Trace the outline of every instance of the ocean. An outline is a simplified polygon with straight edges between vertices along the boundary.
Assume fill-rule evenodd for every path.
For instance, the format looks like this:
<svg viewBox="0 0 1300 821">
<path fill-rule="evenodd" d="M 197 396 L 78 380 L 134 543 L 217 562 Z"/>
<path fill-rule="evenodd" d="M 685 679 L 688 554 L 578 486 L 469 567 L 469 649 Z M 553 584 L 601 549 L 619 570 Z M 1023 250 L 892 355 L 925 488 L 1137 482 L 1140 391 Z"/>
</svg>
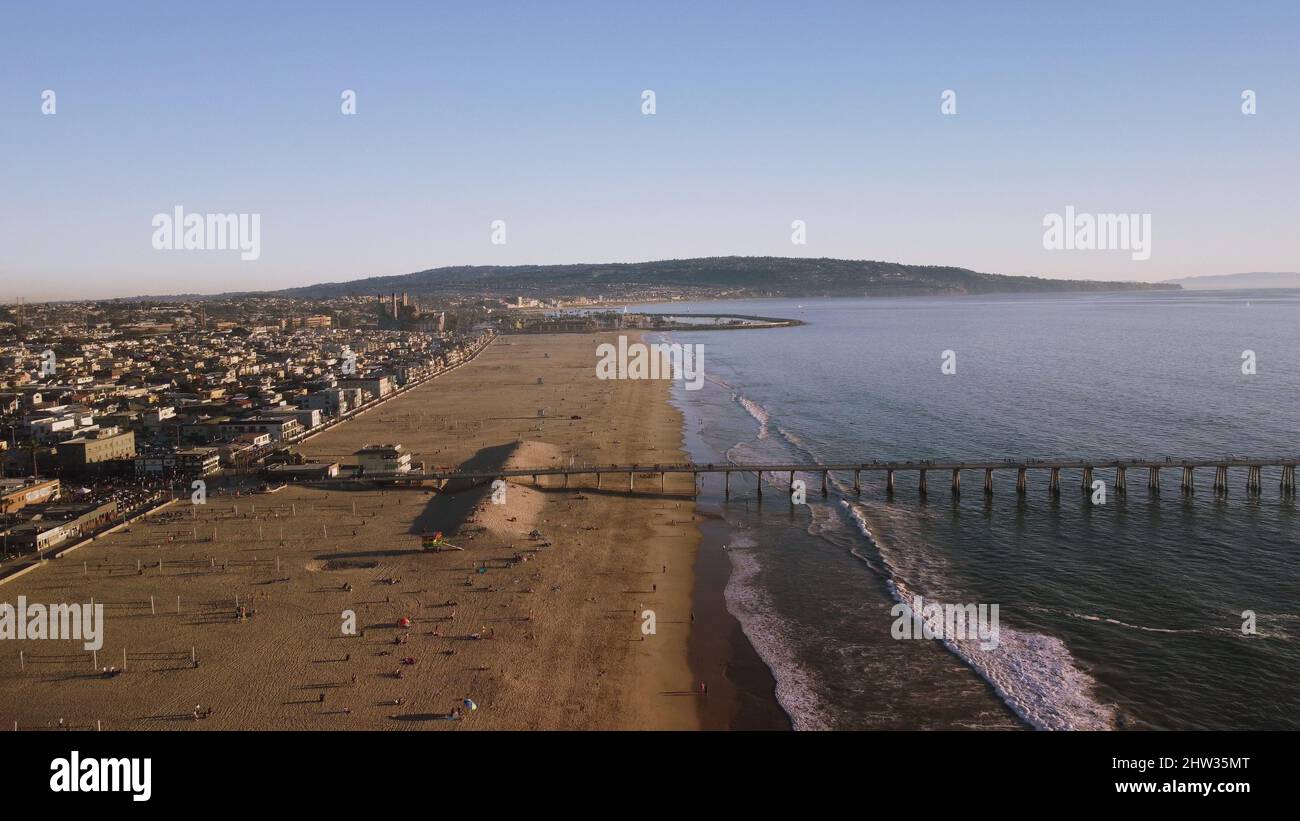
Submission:
<svg viewBox="0 0 1300 821">
<path fill-rule="evenodd" d="M 913 473 L 903 473 L 892 499 L 877 476 L 864 473 L 861 495 L 852 493 L 852 475 L 835 475 L 824 499 L 819 475 L 806 475 L 807 504 L 789 504 L 787 476 L 766 475 L 767 489 L 759 504 L 752 476 L 733 475 L 731 500 L 724 499 L 721 477 L 702 478 L 700 510 L 726 521 L 731 572 L 726 605 L 776 679 L 778 699 L 797 729 L 1037 728 L 1042 729 L 1300 729 L 1300 537 L 1295 500 L 1280 498 L 1278 469 L 1264 470 L 1262 495 L 1247 496 L 1245 469 L 1231 471 L 1228 497 L 1215 497 L 1212 470 L 1198 470 L 1192 497 L 1179 493 L 1180 471 L 1164 470 L 1160 495 L 1148 494 L 1145 471 L 1130 471 L 1127 497 L 1114 494 L 1112 470 L 1097 470 L 1108 492 L 1102 505 L 1081 490 L 1080 471 L 1063 470 L 1059 499 L 1048 494 L 1046 471 L 1031 471 L 1028 494 L 1017 497 L 1014 470 L 999 471 L 991 499 L 982 494 L 982 473 L 967 472 L 959 498 L 949 492 L 947 472 L 931 472 L 928 497 L 920 498 Z M 674 385 L 674 401 L 684 413 L 687 450 L 699 462 L 1212 458 L 1230 455 L 1295 458 L 1300 452 L 1296 399 L 1300 396 L 1300 291 L 1184 292 L 894 299 L 753 300 L 641 306 L 649 310 L 754 314 L 802 319 L 799 328 L 671 333 L 671 341 L 703 344 L 705 385 L 700 391 Z M 895 605 L 919 595 L 931 603 L 999 605 L 998 645 L 958 639 L 894 639 Z M 1242 373 L 1246 351 L 1254 352 L 1255 374 Z M 956 373 L 943 374 L 945 351 Z M 1252 613 L 1255 633 L 1242 633 Z"/>
</svg>

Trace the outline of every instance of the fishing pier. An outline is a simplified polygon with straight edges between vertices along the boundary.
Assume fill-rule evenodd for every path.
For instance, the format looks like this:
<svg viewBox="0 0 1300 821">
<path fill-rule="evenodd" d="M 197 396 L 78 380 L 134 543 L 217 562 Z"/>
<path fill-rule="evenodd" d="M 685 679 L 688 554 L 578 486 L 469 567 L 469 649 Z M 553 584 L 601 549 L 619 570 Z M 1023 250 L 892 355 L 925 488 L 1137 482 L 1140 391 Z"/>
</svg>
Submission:
<svg viewBox="0 0 1300 821">
<path fill-rule="evenodd" d="M 1126 496 L 1133 477 L 1139 482 L 1144 477 L 1148 493 L 1160 494 L 1163 475 L 1178 479 L 1181 494 L 1192 495 L 1197 472 L 1213 472 L 1212 488 L 1216 496 L 1229 495 L 1230 470 L 1245 471 L 1243 489 L 1248 497 L 1262 495 L 1264 470 L 1276 471 L 1280 497 L 1295 497 L 1298 457 L 1261 459 L 1239 458 L 1199 460 L 1124 460 L 884 461 L 853 463 L 784 463 L 762 464 L 724 463 L 646 463 L 549 467 L 524 467 L 492 471 L 428 470 L 387 476 L 375 475 L 324 480 L 312 484 L 333 485 L 354 483 L 397 482 L 405 484 L 435 483 L 439 488 L 452 481 L 473 483 L 530 479 L 535 486 L 542 487 L 542 477 L 558 477 L 558 486 L 568 488 L 576 477 L 585 477 L 590 488 L 636 492 L 638 488 L 657 484 L 660 492 L 666 491 L 666 477 L 673 474 L 691 474 L 697 489 L 701 476 L 722 474 L 725 498 L 732 497 L 733 477 L 753 477 L 756 496 L 762 499 L 765 475 L 786 476 L 788 488 L 793 495 L 798 474 L 820 477 L 821 495 L 829 495 L 831 473 L 852 477 L 852 493 L 862 494 L 862 475 L 884 479 L 885 494 L 893 495 L 900 480 L 913 484 L 922 498 L 930 493 L 932 476 L 947 477 L 952 495 L 961 494 L 963 473 L 982 477 L 983 494 L 993 495 L 995 473 L 1015 473 L 1015 492 L 1021 496 L 1028 494 L 1031 484 L 1046 484 L 1049 495 L 1060 496 L 1063 470 L 1079 471 L 1081 492 L 1093 493 L 1095 481 L 1109 479 L 1115 495 Z"/>
</svg>

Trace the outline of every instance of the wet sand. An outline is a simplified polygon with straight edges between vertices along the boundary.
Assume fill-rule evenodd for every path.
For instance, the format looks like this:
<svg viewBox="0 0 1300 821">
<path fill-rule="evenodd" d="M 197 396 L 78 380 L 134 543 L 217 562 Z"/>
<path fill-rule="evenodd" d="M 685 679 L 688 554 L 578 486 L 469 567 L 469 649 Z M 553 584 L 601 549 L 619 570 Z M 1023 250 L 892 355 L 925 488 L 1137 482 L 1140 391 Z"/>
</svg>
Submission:
<svg viewBox="0 0 1300 821">
<path fill-rule="evenodd" d="M 288 487 L 275 493 L 236 497 L 212 492 L 203 506 L 186 501 L 0 587 L 2 601 L 103 603 L 107 625 L 98 665 L 120 665 L 127 649 L 127 673 L 110 679 L 94 674 L 91 654 L 72 641 L 11 641 L 0 645 L 0 720 L 8 727 L 49 727 L 62 718 L 71 725 L 115 729 L 677 729 L 782 726 L 767 674 L 722 603 L 725 568 L 698 560 L 701 540 L 689 476 L 669 477 L 661 493 L 658 478 L 639 478 L 635 494 L 606 477 L 597 491 L 594 476 L 508 484 L 498 505 L 488 485 L 471 488 Z M 351 463 L 362 444 L 397 442 L 427 465 L 521 466 L 682 460 L 680 413 L 669 404 L 666 381 L 598 381 L 593 368 L 599 335 L 503 336 L 473 362 L 301 445 L 308 458 Z M 436 529 L 462 550 L 423 551 L 421 535 Z M 468 697 L 478 706 L 459 721 L 445 718 Z M 195 721 L 194 705 L 213 708 L 212 716 Z M 345 632 L 348 612 L 355 614 L 356 635 Z M 237 619 L 236 601 L 254 614 Z"/>
</svg>

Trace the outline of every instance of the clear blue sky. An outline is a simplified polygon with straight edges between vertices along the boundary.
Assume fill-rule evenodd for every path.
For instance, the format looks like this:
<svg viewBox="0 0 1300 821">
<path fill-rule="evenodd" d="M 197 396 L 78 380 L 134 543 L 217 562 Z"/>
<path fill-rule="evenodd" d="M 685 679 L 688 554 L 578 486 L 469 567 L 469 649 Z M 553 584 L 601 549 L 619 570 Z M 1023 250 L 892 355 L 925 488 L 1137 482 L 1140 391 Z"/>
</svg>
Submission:
<svg viewBox="0 0 1300 821">
<path fill-rule="evenodd" d="M 0 298 L 42 299 L 280 287 L 457 264 L 591 262 L 730 254 L 828 256 L 956 265 L 1000 273 L 1153 280 L 1193 274 L 1300 269 L 1296 202 L 1300 179 L 1300 2 L 679 3 L 172 3 L 6 3 L 0 7 Z M 1049 252 L 1042 249 L 1043 216 L 1071 205 L 1088 212 L 1151 213 L 1152 259 L 1135 263 L 1126 252 Z M 258 212 L 262 219 L 261 258 L 245 263 L 233 252 L 154 251 L 150 219 L 179 205 L 191 212 Z M 342 90 L 357 91 L 357 116 L 340 114 Z M 939 114 L 944 89 L 957 91 L 957 116 Z M 490 244 L 490 222 L 507 221 L 507 245 Z M 791 245 L 790 222 L 807 222 L 808 245 Z M 641 90 L 657 92 L 657 114 L 641 115 Z M 1240 113 L 1242 90 L 1258 93 L 1258 114 Z M 42 90 L 57 92 L 57 115 L 41 115 Z"/>
</svg>

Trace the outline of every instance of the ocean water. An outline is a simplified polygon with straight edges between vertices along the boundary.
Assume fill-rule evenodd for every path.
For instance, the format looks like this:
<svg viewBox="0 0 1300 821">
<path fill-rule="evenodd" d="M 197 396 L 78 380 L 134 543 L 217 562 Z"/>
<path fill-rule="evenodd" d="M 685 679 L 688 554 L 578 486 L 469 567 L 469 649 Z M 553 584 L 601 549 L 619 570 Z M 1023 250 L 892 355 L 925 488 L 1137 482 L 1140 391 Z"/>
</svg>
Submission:
<svg viewBox="0 0 1300 821">
<path fill-rule="evenodd" d="M 1180 471 L 1163 471 L 1161 495 L 1148 494 L 1145 471 L 1130 471 L 1127 498 L 1114 495 L 1111 470 L 1097 470 L 1109 490 L 1105 504 L 1092 505 L 1076 471 L 1063 471 L 1060 498 L 1048 495 L 1046 472 L 1031 472 L 1027 497 L 1016 496 L 1014 469 L 996 474 L 993 497 L 982 494 L 982 473 L 966 472 L 960 497 L 950 495 L 947 472 L 931 472 L 928 498 L 919 497 L 914 474 L 899 474 L 897 494 L 888 498 L 881 481 L 864 474 L 861 496 L 852 493 L 852 475 L 833 475 L 829 496 L 820 496 L 820 475 L 806 475 L 808 505 L 790 505 L 786 477 L 767 474 L 764 500 L 756 500 L 753 476 L 732 475 L 732 499 L 723 499 L 721 477 L 703 479 L 701 505 L 731 527 L 728 606 L 777 679 L 778 697 L 797 728 L 1300 729 L 1300 525 L 1294 500 L 1280 498 L 1278 470 L 1265 470 L 1262 496 L 1247 497 L 1245 469 L 1232 471 L 1226 499 L 1212 493 L 1213 470 L 1199 470 L 1191 498 L 1179 493 Z M 687 448 L 698 462 L 736 462 L 1095 458 L 1296 457 L 1300 452 L 1300 291 L 903 299 L 757 300 L 651 306 L 661 310 L 795 316 L 808 324 L 790 329 L 673 333 L 671 340 L 703 344 L 706 382 L 702 391 L 673 390 L 685 415 Z M 992 649 L 973 641 L 894 639 L 892 607 L 917 595 L 931 602 L 999 605 L 1000 642 Z M 1242 374 L 1243 351 L 1254 351 L 1258 372 Z M 941 373 L 943 351 L 956 354 L 956 374 Z M 1255 613 L 1256 635 L 1242 634 L 1245 610 Z"/>
</svg>

